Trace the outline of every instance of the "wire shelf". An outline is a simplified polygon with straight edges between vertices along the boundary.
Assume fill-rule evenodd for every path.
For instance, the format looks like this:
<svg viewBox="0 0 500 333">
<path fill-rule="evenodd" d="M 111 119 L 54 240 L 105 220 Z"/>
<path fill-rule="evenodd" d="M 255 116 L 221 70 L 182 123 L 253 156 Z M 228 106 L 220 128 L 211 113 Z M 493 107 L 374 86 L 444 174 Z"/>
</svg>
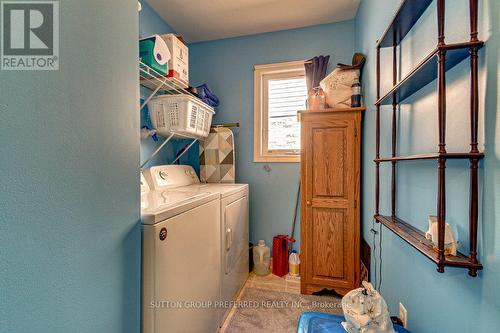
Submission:
<svg viewBox="0 0 500 333">
<path fill-rule="evenodd" d="M 173 78 L 168 78 L 163 74 L 147 65 L 142 62 L 139 62 L 139 69 L 140 85 L 151 91 L 151 92 L 144 100 L 140 107 L 141 111 L 153 97 L 157 95 L 188 95 L 193 97 L 210 108 L 210 109 L 214 109 L 205 103 L 194 94 L 185 88 Z M 157 155 L 173 137 L 193 140 L 191 143 L 172 163 L 174 163 L 190 149 L 199 138 L 178 133 L 171 131 L 171 133 L 149 158 L 144 161 L 141 165 L 141 169 Z"/>
<path fill-rule="evenodd" d="M 139 63 L 140 81 L 140 85 L 156 93 L 169 94 L 188 94 L 192 96 L 198 97 L 184 87 L 174 78 L 168 78 L 163 74 L 152 68 L 142 62 Z"/>
<path fill-rule="evenodd" d="M 213 108 L 204 102 L 196 95 L 184 87 L 174 78 L 168 78 L 163 74 L 154 69 L 147 65 L 142 62 L 139 62 L 140 85 L 150 90 L 152 93 L 146 98 L 141 106 L 141 110 L 149 101 L 153 97 L 158 94 L 167 95 L 188 95 L 193 97 L 197 99 L 211 109 Z"/>
</svg>

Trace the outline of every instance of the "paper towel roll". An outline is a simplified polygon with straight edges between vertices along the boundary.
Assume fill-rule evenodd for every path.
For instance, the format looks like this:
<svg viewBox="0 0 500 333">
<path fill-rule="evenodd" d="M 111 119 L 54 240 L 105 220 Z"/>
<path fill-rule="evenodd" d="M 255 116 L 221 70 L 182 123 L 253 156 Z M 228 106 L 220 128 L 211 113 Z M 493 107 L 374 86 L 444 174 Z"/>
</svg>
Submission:
<svg viewBox="0 0 500 333">
<path fill-rule="evenodd" d="M 153 52 L 154 52 L 154 56 L 159 65 L 165 65 L 171 58 L 171 54 L 165 41 L 159 35 L 155 35 L 155 42 Z"/>
</svg>

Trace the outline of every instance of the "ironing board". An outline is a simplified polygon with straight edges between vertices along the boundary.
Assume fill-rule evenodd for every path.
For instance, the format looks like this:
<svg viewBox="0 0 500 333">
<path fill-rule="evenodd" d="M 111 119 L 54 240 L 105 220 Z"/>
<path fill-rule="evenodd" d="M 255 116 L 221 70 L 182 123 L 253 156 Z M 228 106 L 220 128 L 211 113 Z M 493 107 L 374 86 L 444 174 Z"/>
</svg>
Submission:
<svg viewBox="0 0 500 333">
<path fill-rule="evenodd" d="M 203 142 L 200 142 L 200 178 L 202 182 L 213 183 L 235 183 L 235 170 L 234 137 L 233 132 L 228 128 L 221 127 L 219 128 L 211 128 L 209 135 Z"/>
<path fill-rule="evenodd" d="M 340 315 L 336 315 L 317 312 L 306 312 L 301 315 L 297 329 L 297 333 L 346 333 L 346 332 L 341 324 L 342 321 L 346 321 L 344 317 Z M 410 333 L 406 329 L 398 325 L 394 325 L 394 330 L 398 333 Z"/>
</svg>

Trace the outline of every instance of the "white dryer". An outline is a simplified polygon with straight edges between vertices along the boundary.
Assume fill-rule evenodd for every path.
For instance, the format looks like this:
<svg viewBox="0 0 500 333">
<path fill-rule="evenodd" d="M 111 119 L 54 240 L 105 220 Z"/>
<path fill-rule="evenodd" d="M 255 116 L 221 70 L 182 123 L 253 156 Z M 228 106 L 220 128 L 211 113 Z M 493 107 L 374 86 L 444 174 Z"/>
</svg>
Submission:
<svg viewBox="0 0 500 333">
<path fill-rule="evenodd" d="M 217 194 L 220 198 L 220 224 L 221 246 L 221 293 L 220 297 L 221 303 L 219 316 L 221 325 L 230 310 L 230 302 L 234 300 L 247 279 L 249 272 L 249 259 L 248 255 L 249 233 L 248 229 L 249 219 L 249 184 L 234 184 L 200 183 L 199 179 L 191 166 L 183 165 L 166 165 L 153 167 L 146 171 L 145 175 L 152 187 L 158 189 L 164 188 L 165 184 L 160 177 L 175 178 L 178 185 L 175 189 L 180 191 Z"/>
<path fill-rule="evenodd" d="M 213 333 L 218 331 L 220 311 L 214 306 L 220 298 L 220 272 L 221 268 L 220 247 L 220 196 L 209 192 L 160 190 L 148 192 L 145 186 L 141 188 L 141 211 L 143 235 L 143 258 L 142 333 L 188 332 Z"/>
</svg>

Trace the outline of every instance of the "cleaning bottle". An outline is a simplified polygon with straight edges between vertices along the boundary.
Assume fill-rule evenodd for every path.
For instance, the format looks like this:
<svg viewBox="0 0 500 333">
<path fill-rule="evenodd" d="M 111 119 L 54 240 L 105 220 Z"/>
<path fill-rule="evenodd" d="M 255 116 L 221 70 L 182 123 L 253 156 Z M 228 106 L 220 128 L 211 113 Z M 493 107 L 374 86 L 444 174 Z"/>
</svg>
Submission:
<svg viewBox="0 0 500 333">
<path fill-rule="evenodd" d="M 296 250 L 292 250 L 292 251 L 289 256 L 289 274 L 292 276 L 299 276 L 300 266 L 300 260 Z"/>
<path fill-rule="evenodd" d="M 266 245 L 264 240 L 259 240 L 258 245 L 253 248 L 254 271 L 257 275 L 262 276 L 268 275 L 270 271 L 269 272 L 270 260 L 270 248 Z"/>
</svg>

